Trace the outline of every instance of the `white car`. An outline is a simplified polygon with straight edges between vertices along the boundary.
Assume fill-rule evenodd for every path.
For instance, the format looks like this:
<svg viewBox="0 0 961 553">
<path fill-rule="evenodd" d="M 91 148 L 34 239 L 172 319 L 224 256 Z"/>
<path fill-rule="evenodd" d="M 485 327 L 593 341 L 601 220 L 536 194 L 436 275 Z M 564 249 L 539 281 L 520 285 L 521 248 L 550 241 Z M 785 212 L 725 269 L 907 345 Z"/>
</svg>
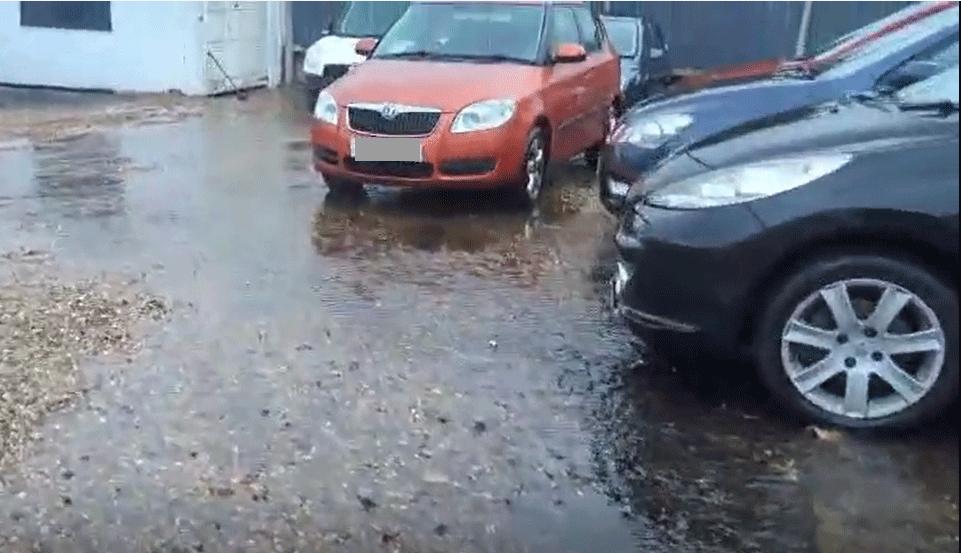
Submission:
<svg viewBox="0 0 961 553">
<path fill-rule="evenodd" d="M 322 37 L 306 50 L 303 66 L 305 84 L 311 99 L 316 98 L 318 92 L 345 73 L 353 65 L 361 62 L 365 59 L 354 51 L 358 41 L 363 38 L 380 38 L 407 8 L 410 2 L 361 2 L 348 2 L 344 10 Z"/>
</svg>

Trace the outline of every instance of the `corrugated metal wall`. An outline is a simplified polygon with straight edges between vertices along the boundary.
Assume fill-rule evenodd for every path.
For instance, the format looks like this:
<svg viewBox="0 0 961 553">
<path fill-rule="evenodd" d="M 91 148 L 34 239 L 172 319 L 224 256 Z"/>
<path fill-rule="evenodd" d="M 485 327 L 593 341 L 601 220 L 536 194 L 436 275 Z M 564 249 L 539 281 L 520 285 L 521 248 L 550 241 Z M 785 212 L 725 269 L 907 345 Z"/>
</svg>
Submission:
<svg viewBox="0 0 961 553">
<path fill-rule="evenodd" d="M 897 1 L 884 2 L 868 1 L 863 2 L 849 1 L 842 2 L 815 2 L 813 6 L 808 39 L 808 51 L 812 52 L 817 51 L 832 42 L 837 38 L 864 24 L 879 19 L 907 6 L 913 2 Z"/>
<path fill-rule="evenodd" d="M 772 1 L 734 2 L 713 1 L 705 2 L 651 2 L 608 2 L 609 12 L 618 15 L 641 15 L 649 17 L 660 24 L 672 50 L 672 61 L 676 67 L 706 68 L 766 59 L 794 57 L 804 3 L 799 1 L 782 2 Z M 912 2 L 878 1 L 845 1 L 833 2 L 817 1 L 813 3 L 807 43 L 810 52 L 861 26 L 902 8 Z"/>
<path fill-rule="evenodd" d="M 618 15 L 644 15 L 659 23 L 671 47 L 672 59 L 675 67 L 707 68 L 767 59 L 793 57 L 803 10 L 804 3 L 799 1 L 778 2 L 773 1 L 725 2 L 616 1 L 607 3 L 596 2 L 595 7 L 609 6 L 609 12 Z M 820 1 L 813 4 L 808 39 L 809 52 L 858 27 L 900 9 L 911 2 L 879 1 L 851 1 L 829 2 Z M 321 32 L 342 9 L 344 2 L 297 1 L 292 3 L 295 44 L 307 47 L 321 36 Z"/>
<path fill-rule="evenodd" d="M 610 13 L 617 15 L 646 16 L 659 23 L 671 49 L 672 61 L 675 67 L 688 67 L 707 68 L 793 54 L 803 9 L 803 2 L 778 2 L 774 1 L 754 2 L 678 2 L 653 1 L 649 2 L 610 2 Z"/>
</svg>

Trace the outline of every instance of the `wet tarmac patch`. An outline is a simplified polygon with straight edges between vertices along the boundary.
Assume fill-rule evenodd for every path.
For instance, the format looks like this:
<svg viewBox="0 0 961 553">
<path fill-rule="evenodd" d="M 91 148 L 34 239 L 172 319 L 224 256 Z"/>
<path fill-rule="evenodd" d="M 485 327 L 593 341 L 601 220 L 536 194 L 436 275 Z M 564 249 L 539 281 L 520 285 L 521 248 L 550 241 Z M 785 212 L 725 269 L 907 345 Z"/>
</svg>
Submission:
<svg viewBox="0 0 961 553">
<path fill-rule="evenodd" d="M 82 400 L 31 427 L 34 445 L 0 476 L 0 551 L 282 551 L 553 552 L 613 551 L 744 553 L 957 551 L 957 434 L 952 425 L 888 439 L 807 429 L 780 419 L 746 372 L 719 364 L 686 374 L 658 365 L 611 314 L 605 298 L 613 256 L 613 220 L 600 209 L 590 169 L 575 163 L 560 169 L 538 210 L 521 211 L 497 193 L 407 191 L 374 187 L 359 202 L 338 202 L 310 170 L 309 113 L 290 111 L 290 101 L 254 94 L 248 102 L 212 101 L 201 116 L 166 125 L 105 127 L 0 152 L 0 251 L 0 270 L 16 263 L 21 285 L 56 260 L 53 284 L 91 282 L 102 274 L 138 274 L 132 293 L 147 288 L 178 307 L 142 335 L 128 330 L 138 354 L 92 355 L 78 365 Z M 68 307 L 75 289 L 100 298 L 93 282 L 55 295 Z M 117 306 L 112 292 L 91 305 Z M 35 290 L 41 305 L 51 303 L 44 287 Z M 137 328 L 140 313 L 120 317 Z"/>
</svg>

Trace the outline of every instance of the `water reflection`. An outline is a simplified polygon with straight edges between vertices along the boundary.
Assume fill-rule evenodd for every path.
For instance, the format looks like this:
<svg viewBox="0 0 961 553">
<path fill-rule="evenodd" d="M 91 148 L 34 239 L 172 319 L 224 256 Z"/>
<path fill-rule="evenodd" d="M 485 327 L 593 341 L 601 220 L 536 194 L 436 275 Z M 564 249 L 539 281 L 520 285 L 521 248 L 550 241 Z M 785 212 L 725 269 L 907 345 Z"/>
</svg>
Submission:
<svg viewBox="0 0 961 553">
<path fill-rule="evenodd" d="M 359 200 L 329 196 L 314 217 L 313 242 L 319 253 L 329 255 L 349 251 L 356 255 L 361 255 L 398 248 L 407 248 L 429 252 L 452 251 L 475 253 L 531 236 L 535 223 L 533 214 L 518 209 L 500 195 L 425 191 L 409 191 L 393 194 L 375 194 Z"/>
<path fill-rule="evenodd" d="M 69 218 L 111 216 L 123 212 L 125 203 L 124 179 L 132 164 L 131 160 L 121 154 L 121 146 L 117 137 L 99 133 L 86 133 L 59 140 L 35 144 L 33 149 L 34 169 L 34 180 L 37 196 L 46 208 Z"/>
<path fill-rule="evenodd" d="M 592 447 L 596 475 L 608 496 L 635 517 L 650 521 L 662 534 L 661 539 L 703 551 L 761 551 L 838 553 L 852 551 L 888 552 L 957 550 L 958 461 L 956 429 L 940 428 L 921 434 L 887 439 L 828 432 L 819 433 L 770 417 L 763 406 L 764 395 L 746 374 L 728 379 L 720 375 L 732 374 L 727 367 L 713 367 L 708 377 L 643 365 L 610 372 L 591 416 L 598 428 Z M 929 476 L 951 474 L 947 480 Z"/>
<path fill-rule="evenodd" d="M 394 281 L 436 284 L 452 277 L 464 275 L 499 281 L 506 279 L 515 285 L 529 286 L 541 280 L 544 274 L 561 266 L 555 229 L 557 225 L 575 219 L 592 193 L 590 189 L 574 187 L 566 183 L 550 192 L 537 211 L 523 210 L 502 191 L 480 192 L 373 189 L 361 199 L 343 199 L 329 195 L 315 213 L 311 233 L 313 247 L 322 256 L 350 260 L 353 268 L 363 273 L 379 275 Z"/>
</svg>

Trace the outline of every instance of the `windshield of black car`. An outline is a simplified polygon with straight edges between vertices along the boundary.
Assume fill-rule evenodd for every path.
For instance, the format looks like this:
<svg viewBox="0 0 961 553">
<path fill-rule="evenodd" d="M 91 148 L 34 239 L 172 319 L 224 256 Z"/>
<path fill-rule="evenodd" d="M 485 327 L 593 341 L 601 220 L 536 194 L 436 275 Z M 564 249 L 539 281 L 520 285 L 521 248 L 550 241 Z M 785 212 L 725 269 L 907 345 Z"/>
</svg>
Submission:
<svg viewBox="0 0 961 553">
<path fill-rule="evenodd" d="M 383 38 L 373 54 L 374 59 L 411 56 L 457 59 L 487 59 L 533 62 L 538 56 L 545 11 L 544 5 L 534 4 L 527 5 L 475 2 L 458 2 L 454 3 L 414 3 Z"/>
<path fill-rule="evenodd" d="M 334 34 L 341 36 L 354 37 L 378 37 L 384 34 L 403 12 L 407 9 L 410 2 L 388 1 L 386 2 L 351 2 L 333 29 Z"/>
<path fill-rule="evenodd" d="M 879 61 L 896 52 L 943 30 L 952 26 L 958 26 L 959 10 L 955 7 L 926 17 L 897 30 L 888 33 L 866 42 L 861 46 L 847 51 L 830 58 L 815 58 L 815 63 L 820 59 L 826 59 L 816 68 L 829 78 L 851 75 Z"/>
<path fill-rule="evenodd" d="M 610 39 L 613 44 L 615 49 L 621 57 L 631 57 L 635 56 L 637 51 L 638 37 L 637 38 L 638 26 L 634 21 L 619 19 L 611 19 L 605 18 L 603 21 Z"/>
<path fill-rule="evenodd" d="M 959 66 L 955 65 L 929 78 L 905 87 L 895 95 L 896 102 L 902 107 L 950 105 L 957 107 L 959 102 Z"/>
</svg>

